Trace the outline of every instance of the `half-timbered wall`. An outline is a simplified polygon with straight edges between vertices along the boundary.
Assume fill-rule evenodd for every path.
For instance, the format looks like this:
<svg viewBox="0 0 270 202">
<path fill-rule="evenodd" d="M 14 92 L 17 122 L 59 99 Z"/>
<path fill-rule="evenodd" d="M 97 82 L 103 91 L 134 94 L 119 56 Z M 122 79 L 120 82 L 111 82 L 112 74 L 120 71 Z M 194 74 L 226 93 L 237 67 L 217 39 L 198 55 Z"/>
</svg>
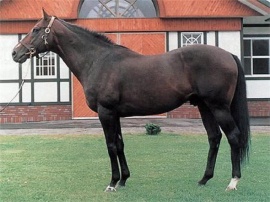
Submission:
<svg viewBox="0 0 270 202">
<path fill-rule="evenodd" d="M 1 112 L 0 113 L 0 123 L 11 122 L 40 121 L 48 120 L 71 119 L 71 114 L 70 72 L 69 70 L 59 56 L 51 52 L 41 57 L 40 59 L 32 58 L 32 62 L 29 60 L 22 64 L 15 63 L 12 58 L 11 52 L 14 47 L 24 35 L 0 35 L 1 52 L 0 63 L 0 110 L 7 105 L 11 105 Z M 39 109 L 46 106 L 48 108 L 44 111 Z M 53 110 L 53 113 L 48 112 Z"/>
</svg>

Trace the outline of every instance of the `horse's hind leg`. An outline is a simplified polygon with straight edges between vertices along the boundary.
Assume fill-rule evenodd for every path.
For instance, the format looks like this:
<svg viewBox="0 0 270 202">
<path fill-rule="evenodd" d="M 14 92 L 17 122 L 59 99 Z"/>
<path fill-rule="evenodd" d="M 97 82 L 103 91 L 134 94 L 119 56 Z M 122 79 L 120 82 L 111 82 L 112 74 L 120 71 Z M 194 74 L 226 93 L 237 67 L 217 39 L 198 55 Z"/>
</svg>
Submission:
<svg viewBox="0 0 270 202">
<path fill-rule="evenodd" d="M 227 138 L 231 148 L 231 152 L 232 172 L 232 177 L 231 181 L 226 190 L 236 190 L 236 187 L 238 182 L 241 177 L 241 173 L 240 160 L 241 160 L 240 153 L 240 142 L 239 140 L 240 132 L 230 112 L 230 110 L 228 106 L 224 105 L 222 106 L 215 106 L 212 110 L 213 113 L 218 123 L 221 127 L 225 134 Z"/>
<path fill-rule="evenodd" d="M 127 163 L 126 158 L 124 152 L 124 144 L 121 129 L 120 118 L 118 118 L 117 125 L 117 145 L 116 143 L 117 149 L 117 153 L 119 161 L 119 162 L 121 169 L 121 178 L 118 185 L 121 186 L 125 186 L 126 181 L 130 176 L 130 172 Z"/>
<path fill-rule="evenodd" d="M 218 125 L 215 119 L 215 118 L 209 108 L 202 102 L 201 101 L 198 105 L 198 106 L 202 119 L 204 125 L 208 135 L 209 147 L 210 145 L 208 156 L 206 169 L 203 178 L 199 181 L 199 185 L 204 185 L 206 184 L 208 180 L 212 178 L 214 174 L 214 170 L 217 156 L 222 135 Z"/>
</svg>

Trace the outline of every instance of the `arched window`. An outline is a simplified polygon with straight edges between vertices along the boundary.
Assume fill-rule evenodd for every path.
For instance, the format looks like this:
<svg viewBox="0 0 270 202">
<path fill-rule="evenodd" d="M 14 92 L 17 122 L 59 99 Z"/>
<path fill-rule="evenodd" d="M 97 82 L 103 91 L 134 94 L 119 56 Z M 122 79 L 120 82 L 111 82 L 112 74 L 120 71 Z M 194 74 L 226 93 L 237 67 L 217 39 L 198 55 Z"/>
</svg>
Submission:
<svg viewBox="0 0 270 202">
<path fill-rule="evenodd" d="M 157 15 L 156 8 L 156 4 L 151 0 L 84 0 L 81 5 L 81 8 L 79 12 L 79 18 L 147 18 L 156 17 Z"/>
</svg>

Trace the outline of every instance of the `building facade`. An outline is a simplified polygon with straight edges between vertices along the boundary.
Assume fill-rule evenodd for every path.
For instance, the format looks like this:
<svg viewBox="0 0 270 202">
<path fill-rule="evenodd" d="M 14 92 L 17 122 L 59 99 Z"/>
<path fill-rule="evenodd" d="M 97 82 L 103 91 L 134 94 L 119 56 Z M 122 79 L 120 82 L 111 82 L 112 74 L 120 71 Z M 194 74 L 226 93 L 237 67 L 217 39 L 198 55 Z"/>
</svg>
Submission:
<svg viewBox="0 0 270 202">
<path fill-rule="evenodd" d="M 12 59 L 11 54 L 13 47 L 17 44 L 42 16 L 42 7 L 51 15 L 55 15 L 70 22 L 105 34 L 115 42 L 143 54 L 158 54 L 192 44 L 207 44 L 220 47 L 238 56 L 244 63 L 248 89 L 248 96 L 250 115 L 256 117 L 270 117 L 270 69 L 269 42 L 270 38 L 269 23 L 270 8 L 267 0 L 250 1 L 230 0 L 198 1 L 194 0 L 57 0 L 52 1 L 46 0 L 41 1 L 35 0 L 1 0 L 0 5 L 0 42 L 1 46 L 0 65 L 0 110 L 9 104 L 0 114 L 0 123 L 59 120 L 90 118 L 98 117 L 96 113 L 87 108 L 81 86 L 58 55 L 51 52 L 45 55 L 41 55 L 40 59 L 34 58 L 22 64 L 15 63 Z M 197 108 L 187 104 L 166 114 L 156 115 L 171 118 L 200 118 Z"/>
</svg>

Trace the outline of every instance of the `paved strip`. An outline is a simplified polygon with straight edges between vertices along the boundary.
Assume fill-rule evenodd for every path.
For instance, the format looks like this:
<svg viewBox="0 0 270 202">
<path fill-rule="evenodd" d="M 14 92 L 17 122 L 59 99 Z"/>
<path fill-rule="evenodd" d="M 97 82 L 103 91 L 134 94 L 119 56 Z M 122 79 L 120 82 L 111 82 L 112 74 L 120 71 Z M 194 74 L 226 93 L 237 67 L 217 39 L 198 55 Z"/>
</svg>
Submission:
<svg viewBox="0 0 270 202">
<path fill-rule="evenodd" d="M 104 134 L 100 123 L 98 119 L 91 119 L 89 120 L 78 120 L 56 121 L 34 122 L 23 123 L 17 124 L 2 124 L 0 127 L 0 135 L 55 135 L 88 134 L 95 135 Z M 122 118 L 121 120 L 122 130 L 123 134 L 145 133 L 145 124 L 150 123 L 154 123 L 160 126 L 163 132 L 173 133 L 180 134 L 206 134 L 206 133 L 201 120 L 199 119 L 178 119 L 156 118 Z M 270 134 L 270 119 L 251 119 L 251 129 L 252 133 L 266 133 Z"/>
</svg>

